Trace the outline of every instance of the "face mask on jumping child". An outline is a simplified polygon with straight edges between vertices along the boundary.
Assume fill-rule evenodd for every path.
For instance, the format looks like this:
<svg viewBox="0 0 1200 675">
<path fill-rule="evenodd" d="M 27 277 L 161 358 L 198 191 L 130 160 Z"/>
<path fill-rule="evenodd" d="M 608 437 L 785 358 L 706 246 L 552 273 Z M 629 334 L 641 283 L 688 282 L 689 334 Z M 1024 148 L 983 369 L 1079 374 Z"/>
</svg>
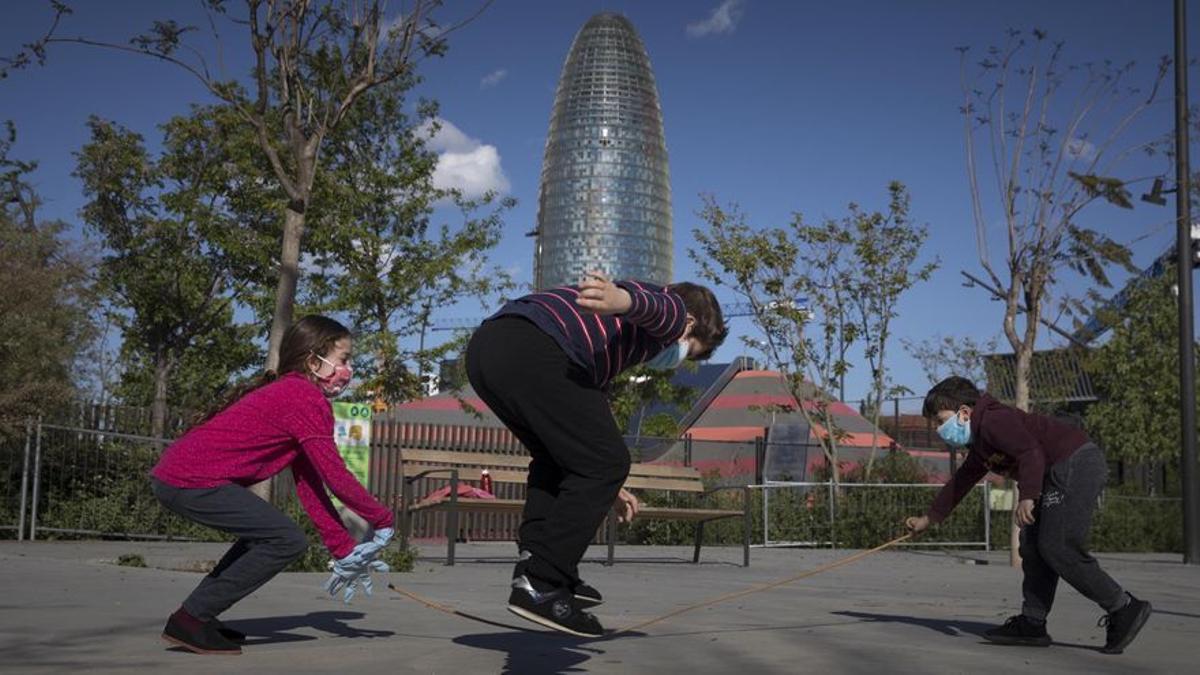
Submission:
<svg viewBox="0 0 1200 675">
<path fill-rule="evenodd" d="M 696 320 L 688 314 L 683 335 L 677 342 L 670 344 L 652 358 L 644 363 L 648 367 L 657 370 L 668 371 L 676 369 L 690 355 L 691 347 L 691 340 L 690 335 Z"/>
<path fill-rule="evenodd" d="M 320 372 L 323 368 L 313 372 L 318 385 L 326 397 L 332 398 L 341 394 L 351 381 L 353 373 L 352 368 L 348 365 L 336 365 L 320 355 L 313 354 L 318 359 L 333 369 L 328 375 L 321 375 Z"/>
<path fill-rule="evenodd" d="M 686 358 L 689 348 L 689 344 L 687 340 L 683 340 L 668 346 L 651 359 L 647 361 L 645 365 L 653 369 L 666 371 L 673 370 L 679 366 Z"/>
</svg>

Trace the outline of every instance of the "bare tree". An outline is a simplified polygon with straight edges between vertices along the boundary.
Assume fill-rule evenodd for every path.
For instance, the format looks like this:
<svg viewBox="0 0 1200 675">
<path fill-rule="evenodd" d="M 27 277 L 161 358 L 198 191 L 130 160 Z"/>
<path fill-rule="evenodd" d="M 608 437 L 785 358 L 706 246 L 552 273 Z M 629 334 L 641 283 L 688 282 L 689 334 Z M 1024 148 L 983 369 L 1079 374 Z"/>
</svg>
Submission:
<svg viewBox="0 0 1200 675">
<path fill-rule="evenodd" d="M 46 55 L 46 46 L 54 36 L 60 25 L 63 18 L 73 12 L 69 6 L 59 0 L 50 0 L 50 4 L 53 14 L 50 24 L 44 33 L 35 40 L 23 44 L 19 50 L 7 56 L 0 56 L 0 79 L 5 79 L 11 71 L 25 68 L 35 63 L 43 66 Z"/>
<path fill-rule="evenodd" d="M 1169 64 L 1164 57 L 1147 92 L 1127 85 L 1136 74 L 1134 62 L 1118 66 L 1109 61 L 1072 66 L 1062 63 L 1063 43 L 1049 41 L 1045 32 L 1036 29 L 1027 34 L 1009 29 L 1004 46 L 991 46 L 983 58 L 972 64 L 967 47 L 960 48 L 966 164 L 979 259 L 984 272 L 1004 296 L 1003 333 L 1015 355 L 1015 406 L 1029 410 L 1031 362 L 1043 314 L 1052 304 L 1054 286 L 1066 270 L 1102 286 L 1109 286 L 1106 269 L 1115 264 L 1134 272 L 1128 249 L 1103 234 L 1080 223 L 1080 213 L 1099 199 L 1126 208 L 1132 207 L 1123 181 L 1109 177 L 1131 154 L 1150 147 L 1150 143 L 1125 145 L 1129 126 L 1154 103 Z M 994 229 L 1006 245 L 1002 259 L 994 259 L 988 246 Z M 985 196 L 983 181 L 994 180 L 994 192 Z M 979 70 L 973 78 L 968 74 L 974 65 Z M 1014 544 L 1013 563 L 1020 561 Z"/>
<path fill-rule="evenodd" d="M 985 381 L 984 356 L 995 352 L 998 346 L 998 340 L 994 337 L 984 342 L 980 342 L 970 337 L 958 337 L 936 334 L 931 338 L 919 341 L 904 338 L 901 341 L 905 349 L 922 367 L 931 386 L 946 377 L 957 374 L 978 383 Z"/>
<path fill-rule="evenodd" d="M 817 226 L 807 225 L 798 213 L 787 227 L 753 229 L 736 205 L 721 207 L 712 195 L 704 195 L 704 208 L 699 215 L 707 227 L 694 230 L 697 247 L 689 251 L 701 277 L 718 286 L 727 287 L 750 306 L 754 322 L 763 339 L 746 339 L 747 345 L 762 352 L 771 366 L 780 372 L 783 382 L 825 456 L 833 483 L 840 482 L 839 447 L 848 434 L 837 425 L 831 404 L 840 379 L 851 366 L 845 357 L 846 345 L 857 341 L 858 325 L 846 315 L 850 304 L 843 261 L 853 244 L 834 220 Z M 763 406 L 764 413 L 792 411 L 793 405 Z M 804 297 L 809 306 L 799 304 Z"/>
</svg>

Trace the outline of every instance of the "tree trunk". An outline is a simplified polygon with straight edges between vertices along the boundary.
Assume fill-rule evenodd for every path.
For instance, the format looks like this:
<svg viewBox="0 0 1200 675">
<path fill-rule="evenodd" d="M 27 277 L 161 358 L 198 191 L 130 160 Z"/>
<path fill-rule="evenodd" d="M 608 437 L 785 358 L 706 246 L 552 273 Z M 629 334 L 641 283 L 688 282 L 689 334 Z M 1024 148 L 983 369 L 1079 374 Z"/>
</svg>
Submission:
<svg viewBox="0 0 1200 675">
<path fill-rule="evenodd" d="M 154 368 L 154 381 L 153 398 L 151 410 L 151 419 L 150 436 L 156 439 L 164 438 L 168 404 L 167 396 L 169 379 L 171 372 L 171 360 L 165 348 L 160 346 L 156 350 Z"/>
<path fill-rule="evenodd" d="M 881 379 L 877 378 L 875 382 L 874 391 L 875 400 L 874 411 L 872 417 L 872 436 L 870 452 L 864 474 L 864 482 L 870 482 L 871 476 L 877 453 L 879 430 L 879 425 L 881 417 L 882 405 L 882 394 L 883 384 Z M 893 433 L 897 433 L 894 428 Z"/>
<path fill-rule="evenodd" d="M 1015 387 L 1015 397 L 1014 404 L 1018 409 L 1028 412 L 1030 405 L 1030 389 L 1029 382 L 1033 348 L 1020 344 L 1016 350 Z M 1009 480 L 1008 487 L 1013 490 L 1013 505 L 1010 540 L 1010 566 L 1020 568 L 1022 561 L 1019 550 L 1020 540 L 1020 526 L 1016 519 L 1016 507 L 1019 502 L 1019 486 L 1015 481 Z"/>
<path fill-rule="evenodd" d="M 294 304 L 299 272 L 300 245 L 305 225 L 305 214 L 302 209 L 290 204 L 286 209 L 278 280 L 272 324 L 270 329 L 267 362 L 267 369 L 276 369 L 279 365 L 279 353 L 283 336 L 292 322 Z"/>
<path fill-rule="evenodd" d="M 280 265 L 273 318 L 269 338 L 269 346 L 266 366 L 269 370 L 279 368 L 279 354 L 284 334 L 291 324 L 299 271 L 300 246 L 305 224 L 305 215 L 303 209 L 290 204 L 285 211 L 285 217 Z M 252 485 L 250 491 L 266 501 L 271 502 L 271 479 Z"/>
</svg>

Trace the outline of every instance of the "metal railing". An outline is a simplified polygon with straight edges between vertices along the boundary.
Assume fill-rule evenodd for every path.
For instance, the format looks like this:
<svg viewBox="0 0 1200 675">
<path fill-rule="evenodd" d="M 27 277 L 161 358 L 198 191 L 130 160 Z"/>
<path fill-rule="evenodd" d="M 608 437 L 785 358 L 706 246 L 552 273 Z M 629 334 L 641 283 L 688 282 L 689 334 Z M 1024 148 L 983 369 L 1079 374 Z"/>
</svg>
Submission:
<svg viewBox="0 0 1200 675">
<path fill-rule="evenodd" d="M 21 453 L 14 452 L 14 442 L 0 446 L 0 470 L 5 478 L 0 487 L 3 505 L 0 529 L 15 533 L 15 538 L 32 540 L 49 535 L 181 540 L 212 539 L 219 536 L 205 528 L 189 523 L 162 508 L 152 493 L 148 473 L 158 460 L 167 440 L 109 430 L 93 430 L 38 421 L 27 424 Z"/>
<path fill-rule="evenodd" d="M 0 538 L 31 539 L 50 535 L 184 540 L 220 538 L 220 534 L 188 522 L 163 509 L 152 494 L 147 476 L 168 440 L 124 432 L 119 424 L 105 424 L 103 430 L 31 420 L 22 433 L 0 439 Z M 756 546 L 862 547 L 895 536 L 905 516 L 924 513 L 940 485 L 919 483 L 874 483 L 768 480 L 771 451 L 763 441 L 728 443 L 728 449 L 715 454 L 703 443 L 683 439 L 637 439 L 644 444 L 673 442 L 672 451 L 658 460 L 693 465 L 705 472 L 701 456 L 737 467 L 746 459 L 748 470 L 723 479 L 754 487 L 753 515 Z M 376 428 L 371 448 L 369 491 L 390 506 L 397 507 L 401 455 L 409 448 L 448 449 L 479 453 L 482 466 L 493 453 L 524 454 L 523 448 L 505 431 L 396 425 L 388 429 Z M 1007 542 L 1008 511 L 1002 511 L 993 521 L 990 506 L 992 489 L 986 482 L 973 489 L 947 520 L 910 545 L 989 548 L 989 542 Z M 1108 534 L 1114 550 L 1123 550 L 1125 533 L 1136 528 L 1177 531 L 1162 524 L 1179 518 L 1178 498 L 1127 495 L 1107 492 L 1097 513 L 1098 535 Z M 520 519 L 510 514 L 465 514 L 461 534 L 475 540 L 513 540 Z M 445 536 L 444 514 L 430 514 L 414 519 L 414 536 L 433 538 Z M 275 483 L 276 502 L 281 508 L 295 499 L 286 470 Z M 741 542 L 741 531 L 727 533 L 715 525 L 706 536 L 713 541 Z M 498 497 L 523 499 L 523 484 L 497 484 Z M 417 498 L 445 483 L 431 478 L 419 483 Z M 1173 539 L 1165 536 L 1155 540 L 1156 550 L 1173 550 Z M 707 476 L 714 485 L 723 482 L 719 476 Z M 1112 513 L 1112 522 L 1104 526 L 1105 515 Z"/>
<path fill-rule="evenodd" d="M 760 507 L 761 538 L 754 547 L 803 547 L 860 548 L 894 537 L 901 528 L 905 517 L 924 514 L 942 485 L 918 483 L 849 483 L 772 481 L 751 487 L 761 492 Z M 949 517 L 918 540 L 905 543 L 909 546 L 944 547 L 976 547 L 990 550 L 991 532 L 990 485 L 984 482 L 972 489 Z"/>
</svg>

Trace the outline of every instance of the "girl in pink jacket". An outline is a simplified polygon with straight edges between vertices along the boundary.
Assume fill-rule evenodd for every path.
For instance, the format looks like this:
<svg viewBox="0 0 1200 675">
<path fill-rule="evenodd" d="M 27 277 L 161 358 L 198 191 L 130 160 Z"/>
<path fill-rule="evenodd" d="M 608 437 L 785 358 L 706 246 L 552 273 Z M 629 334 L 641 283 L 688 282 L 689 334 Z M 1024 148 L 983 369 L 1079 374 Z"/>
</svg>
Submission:
<svg viewBox="0 0 1200 675">
<path fill-rule="evenodd" d="M 291 467 L 300 501 L 336 561 L 335 576 L 350 582 L 391 539 L 394 513 L 372 497 L 346 468 L 334 441 L 334 419 L 328 399 L 339 395 L 350 381 L 351 334 L 344 326 L 324 316 L 307 316 L 291 326 L 282 339 L 278 371 L 270 371 L 241 388 L 168 447 L 151 473 L 154 493 L 167 509 L 193 521 L 237 536 L 237 541 L 167 622 L 163 638 L 197 653 L 240 653 L 241 634 L 222 625 L 216 617 L 268 581 L 302 555 L 307 545 L 305 533 L 294 521 L 246 488 Z M 357 545 L 343 525 L 326 489 L 375 528 L 375 540 Z"/>
</svg>

